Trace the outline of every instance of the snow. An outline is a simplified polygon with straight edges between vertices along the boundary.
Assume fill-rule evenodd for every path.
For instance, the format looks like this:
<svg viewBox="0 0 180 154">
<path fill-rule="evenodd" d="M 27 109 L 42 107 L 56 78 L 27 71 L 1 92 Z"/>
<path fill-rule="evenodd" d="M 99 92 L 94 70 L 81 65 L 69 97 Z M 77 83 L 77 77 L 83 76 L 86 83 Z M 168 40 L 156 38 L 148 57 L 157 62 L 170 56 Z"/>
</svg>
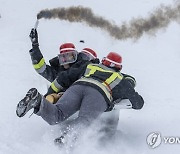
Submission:
<svg viewBox="0 0 180 154">
<path fill-rule="evenodd" d="M 79 50 L 85 47 L 90 47 L 96 50 L 100 58 L 104 57 L 108 52 L 112 51 L 119 52 L 123 57 L 123 72 L 135 76 L 137 83 L 136 90 L 143 96 L 145 103 L 143 109 L 138 111 L 130 110 L 122 110 L 120 113 L 120 119 L 118 128 L 119 136 L 109 147 L 97 147 L 92 141 L 88 139 L 75 149 L 75 153 L 101 153 L 105 154 L 112 153 L 112 154 L 119 153 L 129 154 L 134 153 L 142 154 L 155 153 L 178 153 L 180 150 L 180 144 L 163 144 L 159 147 L 155 149 L 150 149 L 147 145 L 146 138 L 149 133 L 156 131 L 160 132 L 164 136 L 179 136 L 180 125 L 179 124 L 180 118 L 179 114 L 180 106 L 179 85 L 180 87 L 180 54 L 179 50 L 180 30 L 178 23 L 173 22 L 165 29 L 158 31 L 155 36 L 143 35 L 139 40 L 135 41 L 129 39 L 125 41 L 116 40 L 110 37 L 108 33 L 97 28 L 91 28 L 86 26 L 86 24 L 76 23 L 71 23 L 57 19 L 51 20 L 47 20 L 41 19 L 38 28 L 40 47 L 46 60 L 50 59 L 58 53 L 59 44 L 66 42 L 73 42 Z M 0 94 L 1 101 L 0 114 L 0 154 L 30 154 L 34 153 L 45 154 L 51 153 L 56 154 L 65 153 L 65 151 L 57 148 L 53 143 L 54 138 L 58 137 L 59 126 L 50 126 L 39 117 L 34 114 L 30 119 L 28 115 L 20 119 L 16 116 L 15 111 L 18 101 L 23 98 L 28 89 L 35 87 L 42 93 L 46 92 L 48 82 L 38 75 L 33 69 L 28 51 L 32 47 L 28 36 L 31 29 L 35 23 L 37 13 L 43 9 L 48 8 L 52 8 L 74 6 L 80 5 L 91 8 L 95 14 L 102 16 L 116 24 L 120 24 L 124 21 L 129 21 L 133 18 L 141 16 L 145 17 L 161 4 L 172 5 L 176 1 L 170 0 L 120 0 L 105 1 L 101 0 L 96 1 L 85 0 L 87 1 L 79 0 L 74 1 L 58 0 L 54 1 L 50 0 L 32 1 L 34 0 L 18 0 L 14 1 L 8 0 L 0 0 L 0 32 L 1 36 L 0 41 L 0 79 L 1 83 Z M 78 41 L 82 39 L 86 42 L 83 44 Z"/>
</svg>

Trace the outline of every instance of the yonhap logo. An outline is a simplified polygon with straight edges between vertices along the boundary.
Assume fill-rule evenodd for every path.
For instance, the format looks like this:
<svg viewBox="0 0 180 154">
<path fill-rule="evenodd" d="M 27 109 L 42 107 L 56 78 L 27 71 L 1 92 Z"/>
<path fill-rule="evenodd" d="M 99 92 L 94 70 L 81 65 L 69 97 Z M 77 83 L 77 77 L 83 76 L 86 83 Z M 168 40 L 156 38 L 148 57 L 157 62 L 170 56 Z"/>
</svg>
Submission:
<svg viewBox="0 0 180 154">
<path fill-rule="evenodd" d="M 154 132 L 150 133 L 147 137 L 147 143 L 149 146 L 149 147 L 153 149 L 157 147 L 161 144 L 162 141 L 161 134 L 157 132 Z"/>
<path fill-rule="evenodd" d="M 171 144 L 169 145 L 173 144 L 177 144 L 180 145 L 180 137 L 176 136 L 164 136 L 163 138 L 159 132 L 153 132 L 148 135 L 146 140 L 149 147 L 153 149 L 157 147 L 162 143 L 167 144 Z"/>
</svg>

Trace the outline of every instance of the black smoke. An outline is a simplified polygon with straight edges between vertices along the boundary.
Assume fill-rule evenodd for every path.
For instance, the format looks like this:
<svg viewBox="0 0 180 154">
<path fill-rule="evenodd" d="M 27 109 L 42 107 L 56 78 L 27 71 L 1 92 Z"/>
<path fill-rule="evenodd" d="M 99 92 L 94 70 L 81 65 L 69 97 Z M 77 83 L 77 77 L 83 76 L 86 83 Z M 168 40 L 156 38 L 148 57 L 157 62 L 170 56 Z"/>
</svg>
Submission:
<svg viewBox="0 0 180 154">
<path fill-rule="evenodd" d="M 61 20 L 66 20 L 70 22 L 83 22 L 87 24 L 88 26 L 92 27 L 96 27 L 106 31 L 114 38 L 119 40 L 134 39 L 138 39 L 144 34 L 154 34 L 160 29 L 168 27 L 169 24 L 174 21 L 178 22 L 180 19 L 180 4 L 176 4 L 176 6 L 164 6 L 162 5 L 151 13 L 148 17 L 144 18 L 135 18 L 129 21 L 128 23 L 124 22 L 119 26 L 109 21 L 102 17 L 98 16 L 95 15 L 90 8 L 80 6 L 67 8 L 61 7 L 63 8 L 47 9 L 43 10 L 38 13 L 37 18 L 40 19 L 42 18 L 49 19 L 57 18 Z"/>
</svg>

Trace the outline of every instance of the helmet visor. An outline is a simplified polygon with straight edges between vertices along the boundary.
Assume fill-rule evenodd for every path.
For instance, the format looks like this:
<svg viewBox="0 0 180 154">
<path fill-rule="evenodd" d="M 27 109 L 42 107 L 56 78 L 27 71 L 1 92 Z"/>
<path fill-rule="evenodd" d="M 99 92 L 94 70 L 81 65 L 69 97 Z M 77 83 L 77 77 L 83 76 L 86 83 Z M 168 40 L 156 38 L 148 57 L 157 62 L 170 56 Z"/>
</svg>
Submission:
<svg viewBox="0 0 180 154">
<path fill-rule="evenodd" d="M 89 54 L 85 52 L 80 52 L 79 55 L 80 56 L 82 60 L 86 60 L 91 61 L 89 60 L 96 59 L 94 57 Z"/>
<path fill-rule="evenodd" d="M 62 53 L 58 55 L 60 65 L 66 65 L 64 64 L 74 63 L 77 59 L 77 51 L 71 50 L 73 51 L 67 51 L 69 52 Z"/>
</svg>

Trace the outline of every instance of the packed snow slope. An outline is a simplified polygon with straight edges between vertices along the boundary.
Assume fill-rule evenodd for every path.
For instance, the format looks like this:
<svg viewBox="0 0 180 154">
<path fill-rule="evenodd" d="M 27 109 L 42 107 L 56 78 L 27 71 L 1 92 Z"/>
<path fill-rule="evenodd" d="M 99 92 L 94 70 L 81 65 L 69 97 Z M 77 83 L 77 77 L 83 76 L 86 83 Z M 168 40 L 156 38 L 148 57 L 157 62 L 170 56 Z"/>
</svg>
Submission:
<svg viewBox="0 0 180 154">
<path fill-rule="evenodd" d="M 138 111 L 130 110 L 122 110 L 119 117 L 120 119 L 118 129 L 120 133 L 118 139 L 106 147 L 103 146 L 99 147 L 87 139 L 79 147 L 75 149 L 75 153 L 81 154 L 96 153 L 109 154 L 107 153 L 118 154 L 130 154 L 134 153 L 141 154 L 155 153 L 159 154 L 180 153 L 180 144 L 161 144 L 157 149 L 150 149 L 147 145 L 146 138 L 149 133 L 156 131 L 160 132 L 164 136 L 180 136 L 179 129 L 180 131 L 180 103 L 179 87 L 180 85 L 180 46 L 179 42 L 180 38 L 180 28 L 178 23 L 172 22 L 166 29 L 160 30 L 153 36 L 146 34 L 136 41 L 130 39 L 123 41 L 111 38 L 108 33 L 98 28 L 91 28 L 83 23 L 70 23 L 66 21 L 61 21 L 57 19 L 51 20 L 47 20 L 41 19 L 38 29 L 40 48 L 47 62 L 49 59 L 58 54 L 58 49 L 60 44 L 66 42 L 73 42 L 79 51 L 84 47 L 90 47 L 97 51 L 99 58 L 106 56 L 108 52 L 113 51 L 117 52 L 123 56 L 123 72 L 134 76 L 137 81 L 137 85 L 136 90 L 143 96 L 145 103 L 143 109 Z M 141 16 L 145 17 L 161 4 L 170 5 L 175 2 L 172 0 L 113 0 L 109 1 L 99 0 L 98 1 L 92 0 L 78 0 L 74 1 L 58 0 L 54 1 L 50 0 L 18 0 L 14 1 L 10 0 L 0 0 L 0 12 L 1 16 L 0 21 L 0 49 L 0 79 L 1 83 L 0 94 L 0 154 L 37 154 L 58 154 L 66 152 L 54 146 L 53 141 L 58 135 L 59 126 L 50 126 L 39 117 L 35 115 L 29 118 L 29 114 L 22 118 L 18 118 L 15 113 L 16 106 L 19 100 L 23 98 L 28 89 L 35 87 L 42 93 L 46 93 L 48 82 L 37 74 L 32 67 L 31 60 L 28 52 L 31 47 L 31 43 L 28 36 L 36 20 L 37 13 L 43 9 L 49 8 L 76 6 L 80 5 L 91 8 L 96 15 L 104 17 L 118 25 L 125 21 L 129 21 L 133 18 Z M 79 43 L 82 39 L 86 43 Z"/>
</svg>

